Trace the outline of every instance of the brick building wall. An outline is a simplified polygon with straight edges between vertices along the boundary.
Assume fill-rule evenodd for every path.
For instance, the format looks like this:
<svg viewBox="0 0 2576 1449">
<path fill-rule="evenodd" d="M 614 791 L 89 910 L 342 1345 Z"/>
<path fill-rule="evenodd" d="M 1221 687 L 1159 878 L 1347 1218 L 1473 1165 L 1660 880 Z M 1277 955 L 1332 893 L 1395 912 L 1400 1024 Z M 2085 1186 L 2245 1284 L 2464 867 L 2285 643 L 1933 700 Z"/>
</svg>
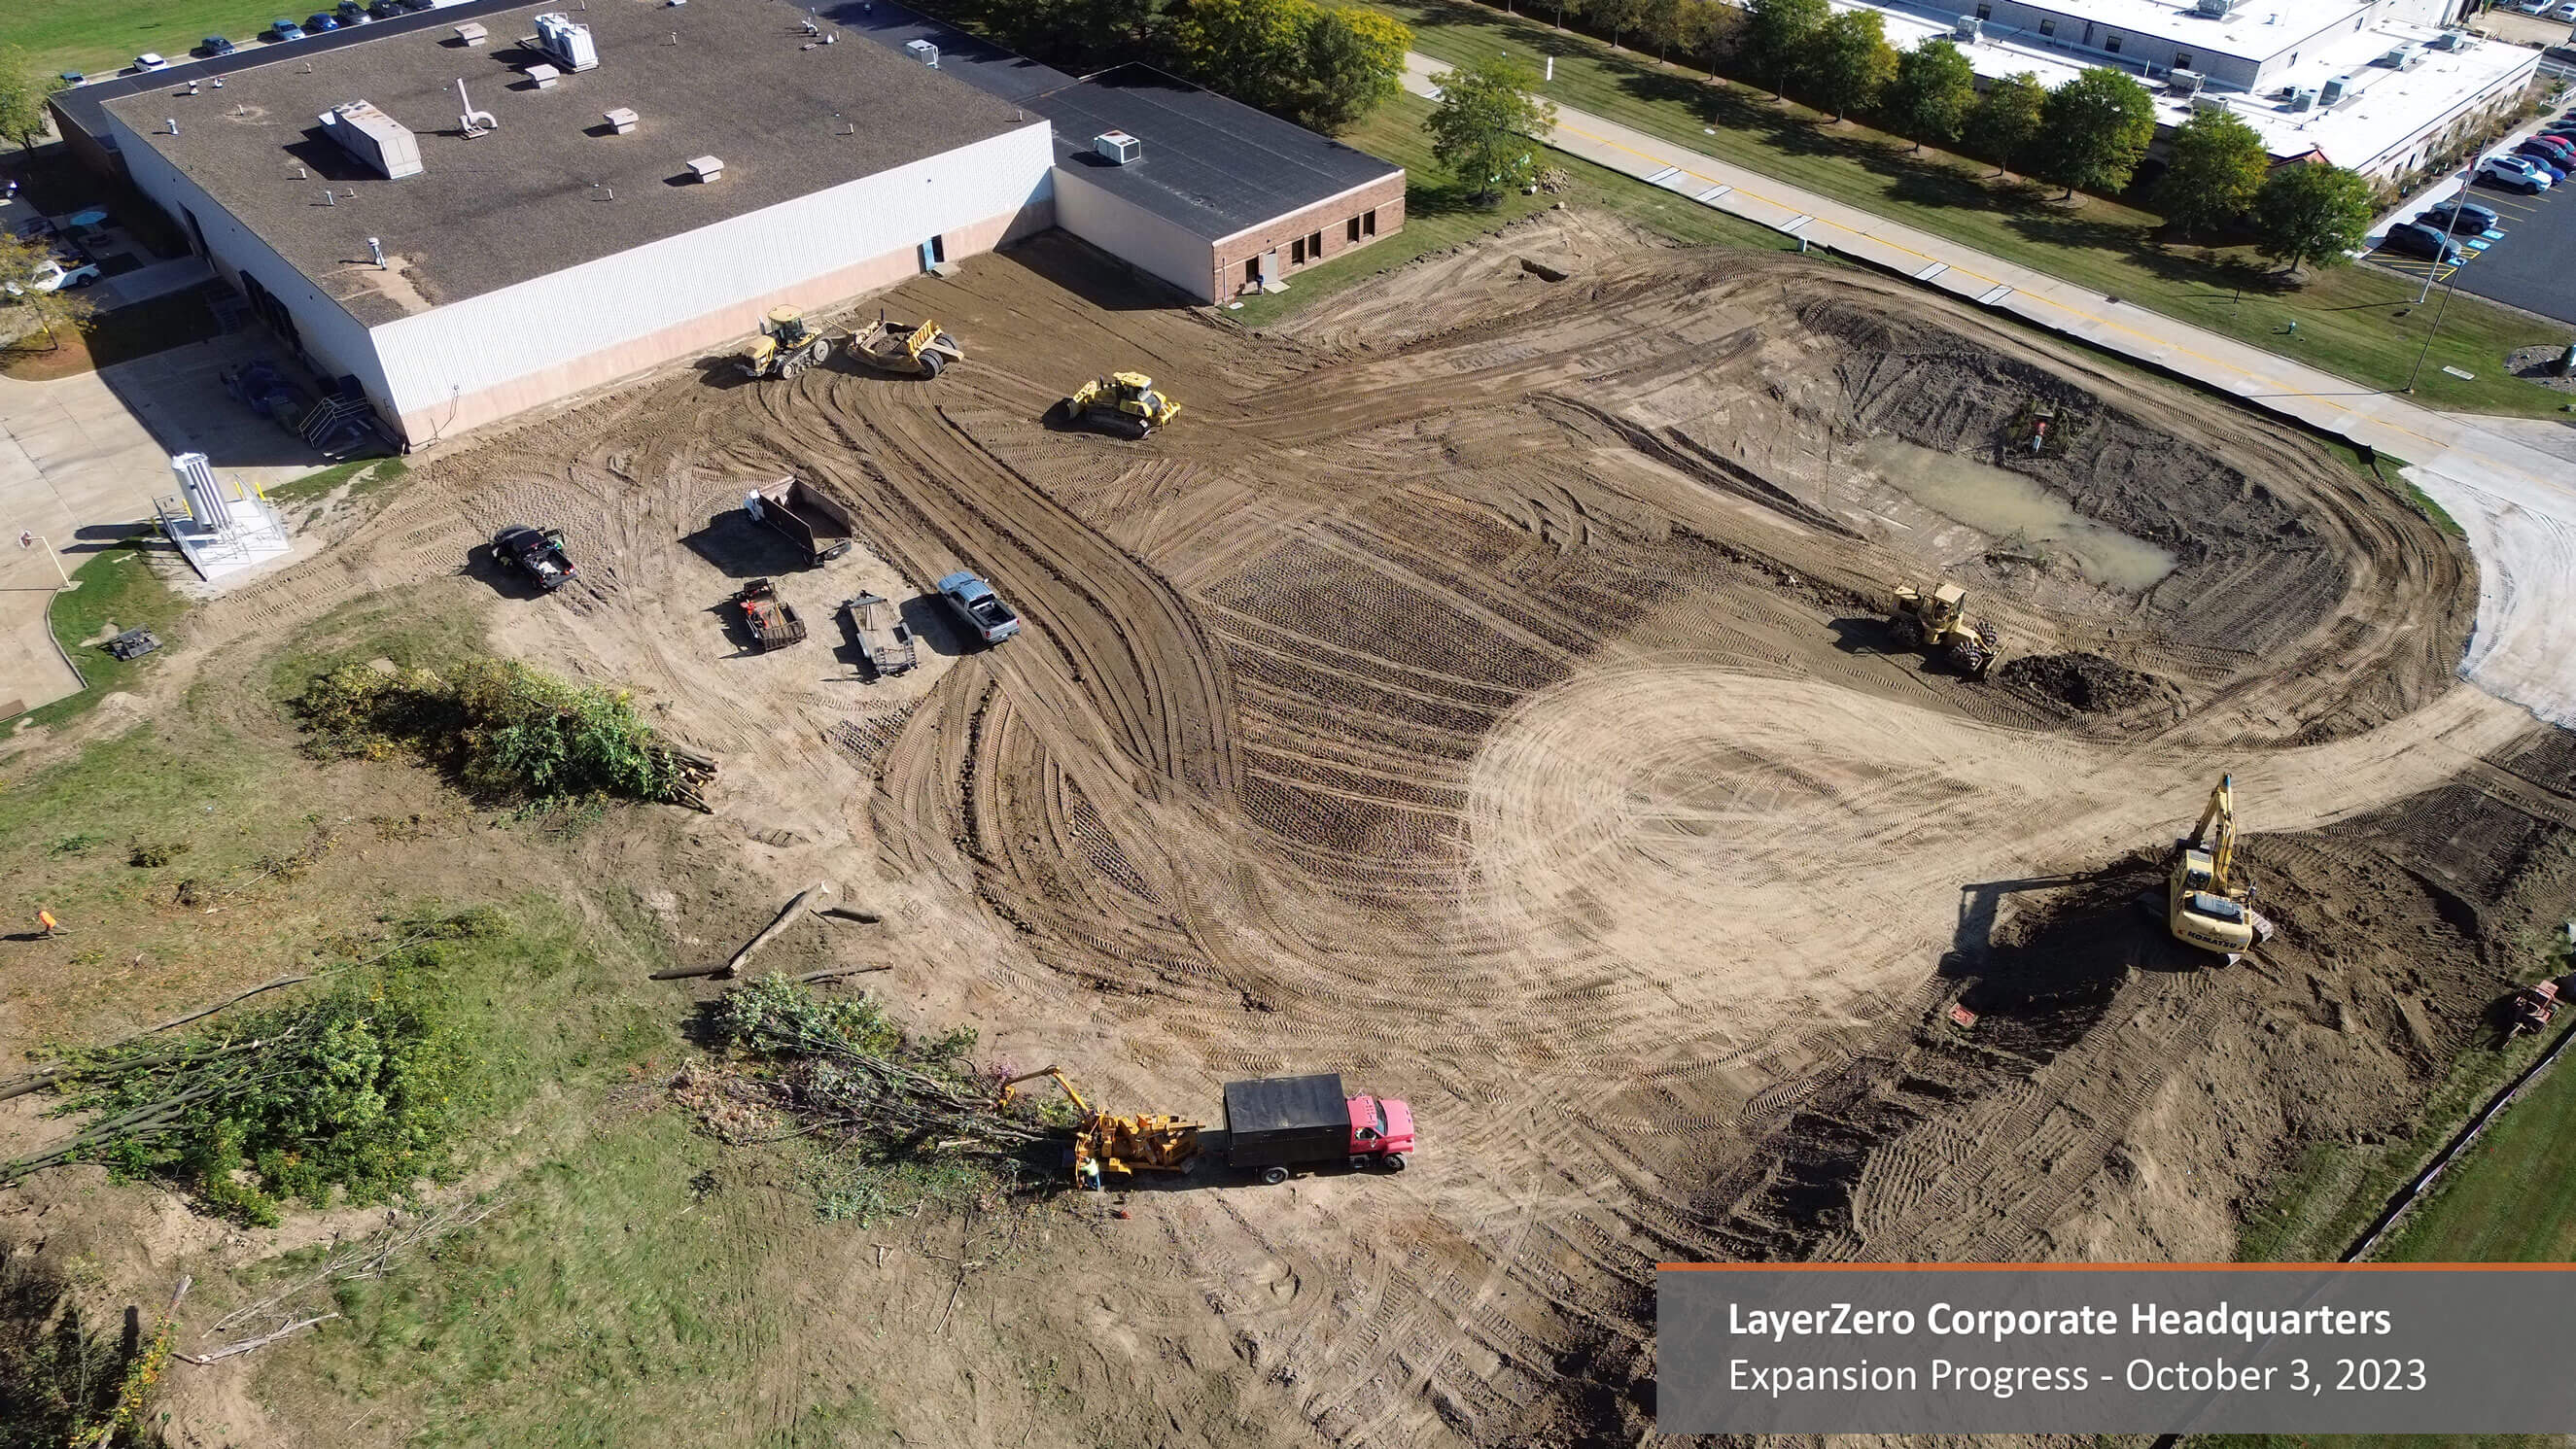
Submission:
<svg viewBox="0 0 2576 1449">
<path fill-rule="evenodd" d="M 1261 226 L 1223 239 L 1215 244 L 1212 296 L 1220 301 L 1238 296 L 1246 285 L 1246 263 L 1256 264 L 1264 252 L 1278 251 L 1277 275 L 1283 279 L 1311 266 L 1400 230 L 1404 220 L 1405 175 L 1398 172 Z"/>
</svg>

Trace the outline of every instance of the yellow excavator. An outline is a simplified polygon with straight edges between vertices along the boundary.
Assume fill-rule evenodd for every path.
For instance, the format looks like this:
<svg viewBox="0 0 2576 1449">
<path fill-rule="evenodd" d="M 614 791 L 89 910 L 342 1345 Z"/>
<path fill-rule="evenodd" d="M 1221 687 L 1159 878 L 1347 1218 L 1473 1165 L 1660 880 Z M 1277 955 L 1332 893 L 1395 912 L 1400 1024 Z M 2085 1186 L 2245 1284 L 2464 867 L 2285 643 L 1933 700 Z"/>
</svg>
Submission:
<svg viewBox="0 0 2576 1449">
<path fill-rule="evenodd" d="M 1895 589 L 1895 606 L 1887 624 L 1897 648 L 1909 651 L 1918 649 L 1946 659 L 1969 679 L 1984 680 L 1997 658 L 1998 635 L 1989 624 L 1967 617 L 1965 591 L 1960 585 L 1943 582 L 1928 596 L 1908 585 Z"/>
<path fill-rule="evenodd" d="M 1146 438 L 1152 431 L 1168 425 L 1180 415 L 1181 407 L 1155 388 L 1149 375 L 1121 370 L 1086 382 L 1060 404 L 1066 422 L 1132 440 Z"/>
<path fill-rule="evenodd" d="M 808 325 L 798 309 L 783 306 L 771 309 L 762 320 L 760 332 L 740 360 L 746 376 L 756 379 L 776 377 L 793 379 L 811 366 L 827 361 L 832 345 L 821 329 Z"/>
<path fill-rule="evenodd" d="M 1073 1180 L 1077 1188 L 1102 1189 L 1104 1175 L 1128 1177 L 1139 1171 L 1183 1172 L 1200 1151 L 1199 1134 L 1205 1124 L 1163 1114 L 1105 1114 L 1090 1106 L 1060 1069 L 1052 1066 L 1009 1078 L 1001 1084 L 999 1106 L 1007 1107 L 1015 1098 L 1017 1085 L 1040 1078 L 1053 1078 L 1075 1110 L 1077 1120 L 1074 1143 Z"/>
<path fill-rule="evenodd" d="M 2230 774 L 2216 785 L 2192 835 L 2176 841 L 2165 910 L 2170 931 L 2178 941 L 2226 956 L 2230 964 L 2274 932 L 2272 924 L 2254 909 L 2255 886 L 2236 856 L 2236 821 Z"/>
</svg>

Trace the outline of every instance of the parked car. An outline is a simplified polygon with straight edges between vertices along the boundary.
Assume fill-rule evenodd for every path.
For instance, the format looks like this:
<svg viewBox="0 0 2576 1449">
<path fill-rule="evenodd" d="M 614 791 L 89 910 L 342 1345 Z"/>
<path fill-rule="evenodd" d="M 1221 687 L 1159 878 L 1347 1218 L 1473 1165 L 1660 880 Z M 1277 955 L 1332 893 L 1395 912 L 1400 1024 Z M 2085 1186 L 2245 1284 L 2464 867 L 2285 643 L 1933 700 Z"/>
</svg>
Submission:
<svg viewBox="0 0 2576 1449">
<path fill-rule="evenodd" d="M 2536 16 L 2545 15 L 2555 0 L 2516 0 L 2513 8 L 2520 13 Z"/>
<path fill-rule="evenodd" d="M 2542 134 L 2527 138 L 2517 147 L 2525 154 L 2541 155 L 2563 169 L 2572 161 L 2576 161 L 2576 139 L 2561 135 L 2557 136 Z"/>
<path fill-rule="evenodd" d="M 203 57 L 211 59 L 233 54 L 236 49 L 235 43 L 220 35 L 209 35 L 202 40 L 198 52 Z"/>
<path fill-rule="evenodd" d="M 369 18 L 366 6 L 359 0 L 341 0 L 335 11 L 336 17 L 343 26 L 352 26 L 364 23 Z"/>
<path fill-rule="evenodd" d="M 2500 155 L 2487 158 L 2478 168 L 2478 178 L 2509 189 L 2532 193 L 2548 190 L 2554 183 L 2551 176 L 2525 157 Z"/>
<path fill-rule="evenodd" d="M 306 34 L 319 34 L 340 29 L 340 23 L 335 16 L 327 12 L 316 12 L 306 18 L 302 25 Z"/>
<path fill-rule="evenodd" d="M 393 0 L 377 0 L 367 8 L 367 13 L 372 20 L 386 20 L 408 13 L 407 7 L 398 4 Z"/>
<path fill-rule="evenodd" d="M 38 291 L 79 290 L 96 283 L 103 275 L 95 261 L 85 257 L 57 257 L 38 263 L 30 274 L 29 285 Z M 12 282 L 5 287 L 12 295 L 23 295 L 22 289 Z"/>
<path fill-rule="evenodd" d="M 973 572 L 960 570 L 943 577 L 936 583 L 938 591 L 973 632 L 986 644 L 997 644 L 1019 633 L 1022 627 L 1021 620 L 987 583 Z"/>
<path fill-rule="evenodd" d="M 2407 222 L 2391 226 L 2381 244 L 2383 250 L 2430 259 L 2449 265 L 2462 265 L 2467 259 L 2467 254 L 2458 242 L 2444 236 L 2439 230 L 2417 223 Z"/>
<path fill-rule="evenodd" d="M 292 20 L 280 18 L 272 21 L 271 25 L 266 33 L 271 39 L 280 42 L 292 41 L 304 38 L 305 31 Z"/>
<path fill-rule="evenodd" d="M 2547 177 L 2552 184 L 2565 180 L 2568 167 L 2551 152 L 2534 141 L 2526 141 L 2518 146 L 2513 154 Z"/>
<path fill-rule="evenodd" d="M 2462 236 L 2477 236 L 2497 228 L 2500 223 L 2500 215 L 2491 209 L 2465 200 L 2454 200 L 2428 209 L 2416 218 L 2417 223 L 2439 230 L 2446 230 Z"/>
<path fill-rule="evenodd" d="M 166 59 L 157 53 L 146 52 L 136 57 L 133 62 L 133 68 L 140 72 L 151 72 L 165 67 L 168 63 Z"/>
<path fill-rule="evenodd" d="M 2576 23 L 2576 0 L 2570 0 L 2570 3 L 2562 3 L 2550 12 L 2552 18 L 2558 21 Z"/>
</svg>

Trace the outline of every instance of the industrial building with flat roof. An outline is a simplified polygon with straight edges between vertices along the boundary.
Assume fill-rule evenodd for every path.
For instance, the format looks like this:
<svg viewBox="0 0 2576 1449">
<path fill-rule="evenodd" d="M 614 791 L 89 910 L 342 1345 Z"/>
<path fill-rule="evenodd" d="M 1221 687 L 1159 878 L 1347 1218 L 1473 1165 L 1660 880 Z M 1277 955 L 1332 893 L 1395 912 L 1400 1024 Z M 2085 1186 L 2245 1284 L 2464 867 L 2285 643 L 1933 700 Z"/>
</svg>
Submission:
<svg viewBox="0 0 2576 1449">
<path fill-rule="evenodd" d="M 336 35 L 78 89 L 57 99 L 56 112 L 96 156 L 111 156 L 309 365 L 417 445 L 732 341 L 777 305 L 821 308 L 1058 224 L 1203 302 L 1266 282 L 1401 224 L 1401 169 L 1155 72 L 1123 70 L 1085 82 L 995 52 L 986 66 L 854 32 L 764 0 L 695 0 L 685 5 L 608 4 L 570 12 L 539 4 L 470 3 Z"/>
<path fill-rule="evenodd" d="M 1837 0 L 1836 9 L 1872 8 L 1884 14 L 1889 40 L 1901 47 L 1944 36 L 1959 44 L 1982 82 L 2027 72 L 2053 87 L 2096 65 L 2126 70 L 2148 82 L 2161 128 L 2179 127 L 2197 109 L 2228 110 L 2258 131 L 2275 160 L 2318 159 L 2387 183 L 2403 180 L 2484 120 L 2517 106 L 2537 74 L 2539 52 L 2450 28 L 2469 0 L 1892 0 Z"/>
</svg>

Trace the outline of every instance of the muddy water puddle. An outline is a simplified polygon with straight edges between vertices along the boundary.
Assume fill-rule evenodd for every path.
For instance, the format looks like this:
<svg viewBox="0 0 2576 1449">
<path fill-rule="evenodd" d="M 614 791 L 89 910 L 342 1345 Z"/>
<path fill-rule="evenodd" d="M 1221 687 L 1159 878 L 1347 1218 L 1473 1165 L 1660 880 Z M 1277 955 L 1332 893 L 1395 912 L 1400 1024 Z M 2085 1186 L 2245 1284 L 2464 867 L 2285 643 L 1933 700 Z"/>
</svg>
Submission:
<svg viewBox="0 0 2576 1449">
<path fill-rule="evenodd" d="M 2040 550 L 2068 561 L 2088 581 L 2126 592 L 2145 592 L 2174 569 L 2174 553 L 2078 513 L 2067 499 L 2024 476 L 1967 458 L 1880 435 L 1864 442 L 1858 460 L 1924 507 L 2001 540 L 2026 539 Z"/>
</svg>

